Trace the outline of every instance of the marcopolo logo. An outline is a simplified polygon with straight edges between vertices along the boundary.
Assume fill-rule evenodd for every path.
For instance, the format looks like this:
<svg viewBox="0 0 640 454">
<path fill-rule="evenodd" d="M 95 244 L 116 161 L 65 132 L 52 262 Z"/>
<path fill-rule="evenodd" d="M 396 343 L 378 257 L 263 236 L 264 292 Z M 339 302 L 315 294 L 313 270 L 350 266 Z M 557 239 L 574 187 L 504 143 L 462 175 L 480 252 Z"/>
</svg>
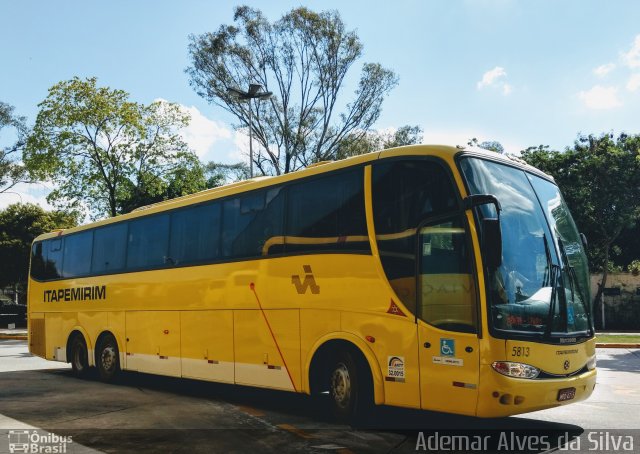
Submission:
<svg viewBox="0 0 640 454">
<path fill-rule="evenodd" d="M 307 289 L 310 289 L 312 294 L 319 294 L 321 288 L 317 285 L 310 265 L 302 265 L 305 273 L 304 280 L 301 279 L 300 275 L 291 275 L 291 281 L 295 286 L 298 294 L 303 294 L 307 293 Z"/>
<path fill-rule="evenodd" d="M 44 454 L 64 454 L 70 452 L 68 447 L 72 442 L 72 436 L 62 436 L 52 433 L 42 432 L 35 430 L 10 430 L 8 434 L 9 450 L 11 454 L 15 453 Z"/>
</svg>

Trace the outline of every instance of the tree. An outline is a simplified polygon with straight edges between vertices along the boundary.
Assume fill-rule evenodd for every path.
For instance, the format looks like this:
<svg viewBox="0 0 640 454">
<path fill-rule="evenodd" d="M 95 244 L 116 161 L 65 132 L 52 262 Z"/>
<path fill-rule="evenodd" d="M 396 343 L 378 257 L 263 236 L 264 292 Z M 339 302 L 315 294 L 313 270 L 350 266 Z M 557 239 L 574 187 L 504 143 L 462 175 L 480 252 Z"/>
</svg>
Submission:
<svg viewBox="0 0 640 454">
<path fill-rule="evenodd" d="M 248 179 L 250 176 L 250 172 L 249 168 L 245 163 L 225 164 L 213 162 L 210 162 L 205 165 L 205 175 L 207 183 L 206 184 L 208 188 L 214 188 L 226 184 Z"/>
<path fill-rule="evenodd" d="M 96 77 L 83 80 L 76 78 L 53 85 L 45 101 L 39 104 L 40 109 L 24 155 L 24 160 L 37 178 L 53 180 L 57 187 L 48 197 L 49 201 L 58 205 L 87 210 L 95 217 L 112 216 L 129 211 L 143 201 L 166 198 L 171 178 L 184 173 L 197 174 L 200 163 L 179 134 L 179 129 L 189 124 L 189 116 L 178 105 L 162 101 L 144 105 L 129 100 L 129 94 L 122 90 L 98 87 Z M 181 189 L 193 190 L 192 185 Z M 203 177 L 199 184 L 204 189 Z"/>
<path fill-rule="evenodd" d="M 166 169 L 163 177 L 159 177 L 151 171 L 139 172 L 136 185 L 129 181 L 125 182 L 131 187 L 124 194 L 119 202 L 120 211 L 125 214 L 139 207 L 152 204 L 201 191 L 209 187 L 206 176 L 206 170 L 195 154 L 185 154 L 181 161 L 171 169 Z"/>
<path fill-rule="evenodd" d="M 39 235 L 60 228 L 69 228 L 77 225 L 77 214 L 59 211 L 47 212 L 37 205 L 33 204 L 13 204 L 0 211 L 0 258 L 0 288 L 12 285 L 26 286 L 29 265 L 31 242 Z"/>
<path fill-rule="evenodd" d="M 335 158 L 338 144 L 356 130 L 368 131 L 380 115 L 383 99 L 397 83 L 396 74 L 377 63 L 364 63 L 352 102 L 346 103 L 340 98 L 349 70 L 362 55 L 363 47 L 355 31 L 348 31 L 336 11 L 316 13 L 303 7 L 292 10 L 273 23 L 269 22 L 259 10 L 244 6 L 235 9 L 234 19 L 235 25 L 222 25 L 216 32 L 190 37 L 189 51 L 192 65 L 187 69 L 192 86 L 200 96 L 230 112 L 238 119 L 237 128 L 248 128 L 249 107 L 252 109 L 252 133 L 260 146 L 253 163 L 262 174 L 278 174 L 287 173 L 316 162 Z M 249 83 L 257 83 L 275 94 L 267 101 L 246 103 L 239 100 L 229 93 L 229 89 L 247 87 Z M 345 109 L 338 116 L 336 112 L 342 105 Z"/>
<path fill-rule="evenodd" d="M 26 118 L 14 115 L 14 107 L 0 101 L 0 133 L 4 132 L 9 132 L 9 136 L 2 137 L 2 143 L 9 144 L 5 146 L 0 145 L 0 194 L 10 190 L 19 183 L 27 183 L 32 182 L 30 178 L 27 170 L 20 160 L 27 136 Z"/>
<path fill-rule="evenodd" d="M 467 144 L 472 147 L 477 147 L 492 151 L 499 153 L 504 153 L 504 148 L 500 142 L 496 141 L 487 141 L 479 142 L 477 138 L 473 137 L 475 138 L 470 139 Z"/>
<path fill-rule="evenodd" d="M 364 131 L 351 133 L 340 142 L 336 154 L 336 158 L 339 159 L 363 154 L 379 150 L 408 145 L 414 145 L 422 142 L 422 134 L 423 130 L 418 126 L 413 126 L 405 125 L 393 131 L 372 131 L 368 132 Z"/>
<path fill-rule="evenodd" d="M 592 269 L 602 269 L 602 278 L 599 289 L 594 299 L 595 304 L 599 303 L 602 291 L 606 285 L 611 251 L 616 241 L 625 228 L 632 227 L 640 218 L 640 139 L 640 135 L 632 136 L 622 134 L 615 139 L 611 133 L 598 136 L 592 135 L 578 137 L 572 148 L 568 148 L 563 152 L 552 151 L 546 146 L 531 147 L 522 152 L 522 158 L 530 164 L 552 175 L 561 189 L 577 224 L 589 239 L 588 253 Z"/>
</svg>

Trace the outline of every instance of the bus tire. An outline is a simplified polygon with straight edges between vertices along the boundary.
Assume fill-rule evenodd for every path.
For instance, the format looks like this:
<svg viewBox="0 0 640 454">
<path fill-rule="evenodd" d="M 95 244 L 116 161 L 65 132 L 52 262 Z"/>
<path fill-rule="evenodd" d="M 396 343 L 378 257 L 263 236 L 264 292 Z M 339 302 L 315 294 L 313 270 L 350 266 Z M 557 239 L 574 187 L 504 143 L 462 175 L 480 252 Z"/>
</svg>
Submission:
<svg viewBox="0 0 640 454">
<path fill-rule="evenodd" d="M 118 375 L 120 371 L 119 352 L 116 339 L 112 334 L 108 333 L 101 336 L 96 349 L 96 365 L 100 380 L 106 383 L 114 381 Z"/>
<path fill-rule="evenodd" d="M 76 334 L 71 342 L 70 350 L 72 370 L 74 375 L 78 378 L 86 378 L 89 370 L 88 357 L 88 352 L 86 342 L 81 334 Z"/>
<path fill-rule="evenodd" d="M 357 420 L 360 413 L 361 405 L 366 398 L 363 384 L 361 371 L 358 366 L 356 359 L 351 351 L 341 350 L 336 353 L 333 359 L 329 374 L 329 392 L 332 412 L 334 416 L 339 422 L 348 423 L 352 423 Z"/>
</svg>

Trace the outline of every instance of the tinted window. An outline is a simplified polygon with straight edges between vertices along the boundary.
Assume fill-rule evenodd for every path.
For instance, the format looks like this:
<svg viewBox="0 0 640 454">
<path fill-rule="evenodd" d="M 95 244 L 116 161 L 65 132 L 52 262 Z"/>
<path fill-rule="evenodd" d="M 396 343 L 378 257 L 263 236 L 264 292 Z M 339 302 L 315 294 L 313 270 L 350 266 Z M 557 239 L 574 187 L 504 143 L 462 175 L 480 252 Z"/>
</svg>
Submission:
<svg viewBox="0 0 640 454">
<path fill-rule="evenodd" d="M 92 273 L 103 273 L 114 272 L 125 269 L 125 255 L 127 236 L 127 223 L 119 223 L 94 230 L 94 236 L 92 260 Z"/>
<path fill-rule="evenodd" d="M 457 216 L 451 219 L 438 221 L 420 228 L 419 254 L 421 258 L 420 263 L 420 302 L 417 315 L 423 320 L 441 329 L 465 332 L 476 332 L 477 315 L 475 303 L 474 280 L 472 274 L 466 234 L 462 219 Z"/>
<path fill-rule="evenodd" d="M 291 252 L 307 252 L 323 250 L 370 250 L 367 234 L 363 187 L 363 170 L 359 168 L 346 172 L 342 172 L 292 185 L 289 189 L 289 196 L 287 216 L 286 251 Z"/>
<path fill-rule="evenodd" d="M 177 211 L 171 214 L 171 237 L 169 255 L 174 264 L 192 263 L 219 258 L 220 220 L 221 204 L 215 203 Z"/>
<path fill-rule="evenodd" d="M 62 275 L 66 278 L 74 277 L 89 274 L 91 263 L 93 231 L 87 231 L 64 237 L 64 251 L 63 270 Z"/>
<path fill-rule="evenodd" d="M 283 209 L 284 191 L 280 187 L 252 193 L 239 197 L 223 201 L 223 221 L 222 244 L 223 256 L 229 258 L 254 257 L 277 253 L 281 250 L 283 231 Z"/>
<path fill-rule="evenodd" d="M 129 224 L 127 252 L 127 268 L 131 269 L 138 268 L 144 268 L 164 266 L 168 259 L 167 255 L 169 238 L 169 214 L 148 217 L 132 221 Z"/>
<path fill-rule="evenodd" d="M 31 276 L 36 279 L 41 280 L 45 278 L 45 268 L 46 254 L 43 253 L 43 242 L 37 242 L 32 245 L 31 270 Z"/>
<path fill-rule="evenodd" d="M 378 246 L 383 267 L 390 283 L 403 303 L 411 310 L 415 309 L 416 304 L 415 300 L 416 284 L 415 280 L 416 266 L 415 258 L 417 245 L 416 230 L 419 224 L 427 219 L 456 209 L 456 199 L 454 189 L 449 178 L 443 168 L 433 161 L 419 160 L 410 161 L 390 161 L 377 163 L 373 168 L 372 182 L 374 221 Z"/>
<path fill-rule="evenodd" d="M 54 239 L 45 241 L 44 248 L 46 251 L 45 274 L 44 279 L 52 279 L 62 277 L 62 261 L 63 253 L 62 246 L 63 240 L 58 238 L 59 239 Z"/>
</svg>

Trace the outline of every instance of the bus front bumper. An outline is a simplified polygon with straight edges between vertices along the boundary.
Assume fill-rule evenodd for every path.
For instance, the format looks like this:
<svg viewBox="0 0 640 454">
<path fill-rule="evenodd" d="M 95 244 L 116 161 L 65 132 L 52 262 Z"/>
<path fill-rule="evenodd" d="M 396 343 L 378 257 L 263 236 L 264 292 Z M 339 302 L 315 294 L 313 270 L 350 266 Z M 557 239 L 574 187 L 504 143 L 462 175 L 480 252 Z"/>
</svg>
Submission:
<svg viewBox="0 0 640 454">
<path fill-rule="evenodd" d="M 587 399 L 592 393 L 596 384 L 596 369 L 569 378 L 529 380 L 509 377 L 499 374 L 489 365 L 482 365 L 480 381 L 481 385 L 478 398 L 477 417 L 500 417 L 529 412 L 546 409 L 581 401 Z M 561 391 L 570 389 L 575 388 L 575 396 L 568 400 L 559 400 Z"/>
</svg>

